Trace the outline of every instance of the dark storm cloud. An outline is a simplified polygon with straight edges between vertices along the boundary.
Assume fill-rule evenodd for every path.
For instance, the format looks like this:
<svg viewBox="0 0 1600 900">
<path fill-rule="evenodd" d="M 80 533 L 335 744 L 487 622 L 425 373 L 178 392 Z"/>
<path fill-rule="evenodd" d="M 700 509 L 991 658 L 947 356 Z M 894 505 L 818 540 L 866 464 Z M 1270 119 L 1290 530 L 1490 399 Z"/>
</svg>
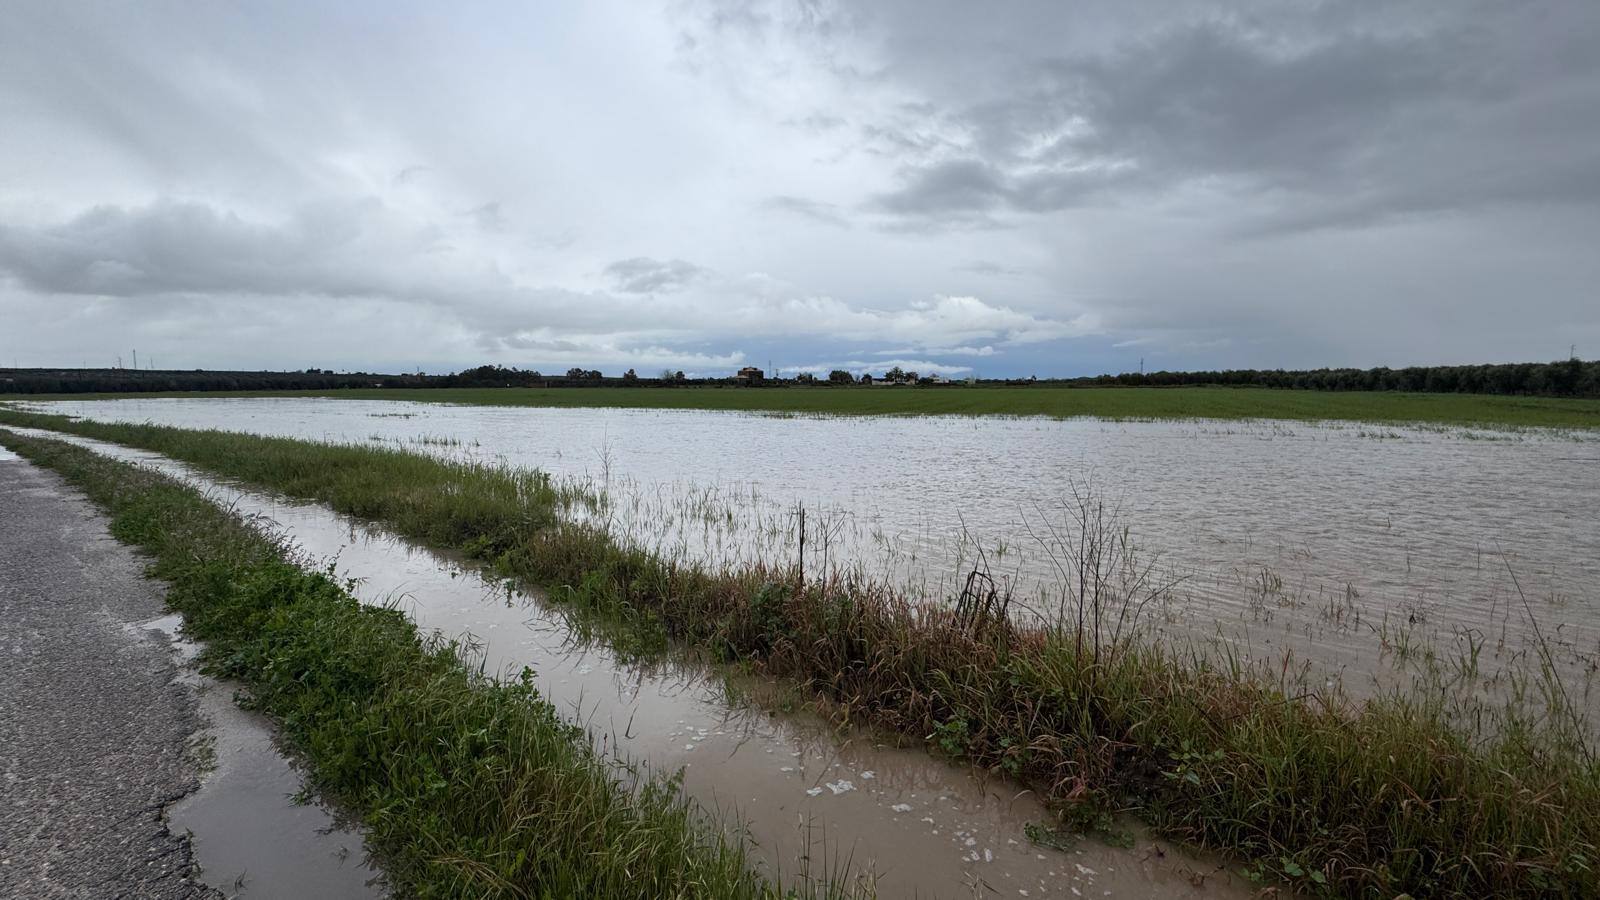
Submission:
<svg viewBox="0 0 1600 900">
<path fill-rule="evenodd" d="M 1007 184 L 1004 175 L 994 166 L 976 159 L 962 159 L 942 162 L 911 170 L 906 173 L 904 186 L 880 199 L 882 207 L 891 212 L 905 214 L 934 214 L 986 212 L 1014 198 L 1014 189 Z"/>
<path fill-rule="evenodd" d="M 1324 14 L 1319 31 L 1293 20 L 1215 17 L 1164 26 L 1106 49 L 1037 57 L 998 66 L 1006 75 L 977 97 L 956 94 L 879 146 L 897 148 L 908 161 L 896 186 L 875 199 L 876 207 L 896 215 L 934 217 L 1006 210 L 1035 214 L 1094 204 L 1141 202 L 1192 186 L 1230 198 L 1229 216 L 1298 227 L 1360 223 L 1407 212 L 1470 208 L 1499 203 L 1594 203 L 1600 194 L 1600 81 L 1582 47 L 1600 46 L 1600 4 L 1534 4 L 1524 7 L 1466 7 L 1438 21 L 1380 29 L 1367 17 Z M 960 137 L 961 150 L 932 149 L 931 133 Z"/>
</svg>

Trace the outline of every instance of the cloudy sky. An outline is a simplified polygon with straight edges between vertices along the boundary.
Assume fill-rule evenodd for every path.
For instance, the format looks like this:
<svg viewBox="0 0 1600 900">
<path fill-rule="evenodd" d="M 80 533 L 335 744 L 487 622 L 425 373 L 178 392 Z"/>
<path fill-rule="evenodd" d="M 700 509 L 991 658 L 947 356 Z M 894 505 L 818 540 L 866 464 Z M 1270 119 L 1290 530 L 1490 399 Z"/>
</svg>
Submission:
<svg viewBox="0 0 1600 900">
<path fill-rule="evenodd" d="M 1600 356 L 1600 6 L 1595 0 L 1106 1 L 981 3 L 910 0 L 843 2 L 324 3 L 0 1 L 0 365 L 110 365 L 133 352 L 160 367 L 452 369 L 489 362 L 526 367 L 721 373 L 746 365 L 1046 376 L 1138 369 L 1436 363 Z"/>
</svg>

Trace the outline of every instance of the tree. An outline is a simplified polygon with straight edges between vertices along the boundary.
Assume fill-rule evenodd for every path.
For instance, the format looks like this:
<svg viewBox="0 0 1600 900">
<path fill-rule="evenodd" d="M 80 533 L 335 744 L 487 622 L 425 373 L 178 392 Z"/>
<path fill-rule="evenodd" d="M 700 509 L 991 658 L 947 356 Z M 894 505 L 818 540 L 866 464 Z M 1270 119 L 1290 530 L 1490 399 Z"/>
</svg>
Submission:
<svg viewBox="0 0 1600 900">
<path fill-rule="evenodd" d="M 629 368 L 623 375 L 622 377 L 625 382 L 633 383 L 639 381 L 638 376 L 633 368 Z"/>
<path fill-rule="evenodd" d="M 887 371 L 884 376 L 886 381 L 895 381 L 904 379 L 905 373 L 901 367 L 895 366 Z"/>
<path fill-rule="evenodd" d="M 840 369 L 836 369 L 831 371 L 828 377 L 828 382 L 836 384 L 848 384 L 853 383 L 855 379 L 850 372 Z"/>
<path fill-rule="evenodd" d="M 566 372 L 566 377 L 572 379 L 583 379 L 587 377 L 588 373 L 579 367 L 573 367 Z"/>
</svg>

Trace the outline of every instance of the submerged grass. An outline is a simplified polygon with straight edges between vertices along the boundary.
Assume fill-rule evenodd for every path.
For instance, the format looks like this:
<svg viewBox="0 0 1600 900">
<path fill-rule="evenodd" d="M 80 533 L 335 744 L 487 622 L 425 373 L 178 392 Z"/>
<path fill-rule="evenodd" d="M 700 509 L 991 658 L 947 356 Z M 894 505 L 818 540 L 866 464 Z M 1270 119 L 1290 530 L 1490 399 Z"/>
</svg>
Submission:
<svg viewBox="0 0 1600 900">
<path fill-rule="evenodd" d="M 921 604 L 876 585 L 842 578 L 802 581 L 793 567 L 753 565 L 715 572 L 620 545 L 604 531 L 563 520 L 560 507 L 574 501 L 538 475 L 429 459 L 392 451 L 137 425 L 108 425 L 0 411 L 0 422 L 53 428 L 145 448 L 379 522 L 406 536 L 474 555 L 505 574 L 546 588 L 554 599 L 628 623 L 633 634 L 660 635 L 801 686 L 846 719 L 884 726 L 958 760 L 1007 773 L 1039 791 L 1069 826 L 1104 829 L 1119 812 L 1134 811 L 1171 836 L 1232 853 L 1262 880 L 1285 878 L 1312 892 L 1356 896 L 1594 896 L 1600 893 L 1600 776 L 1581 726 L 1567 717 L 1550 682 L 1523 692 L 1530 702 L 1494 707 L 1438 680 L 1353 703 L 1336 690 L 1309 693 L 1292 679 L 1172 651 L 1101 627 L 1098 589 L 1090 620 L 1083 605 L 1052 622 L 1022 625 L 974 605 Z"/>
<path fill-rule="evenodd" d="M 152 397 L 327 397 L 349 399 L 433 402 L 496 406 L 657 408 L 758 411 L 799 414 L 860 415 L 999 415 L 1056 417 L 1095 416 L 1113 419 L 1226 419 L 1341 420 L 1381 423 L 1428 423 L 1440 425 L 1502 427 L 1600 428 L 1600 400 L 1527 396 L 1355 391 L 1341 392 L 1214 387 L 1150 388 L 973 385 L 930 388 L 904 386 L 858 387 L 514 388 L 402 389 L 212 393 L 0 395 L 0 400 L 138 399 Z"/>
<path fill-rule="evenodd" d="M 168 603 L 185 617 L 185 632 L 208 643 L 204 661 L 217 673 L 248 686 L 251 704 L 274 718 L 292 747 L 303 756 L 318 790 L 361 813 L 372 845 L 382 854 L 391 880 L 402 895 L 433 897 L 777 898 L 783 892 L 753 871 L 745 849 L 683 799 L 674 781 L 649 778 L 598 755 L 581 729 L 565 724 L 533 688 L 528 676 L 510 684 L 475 676 L 456 645 L 423 639 L 400 611 L 361 605 L 330 577 L 298 567 L 279 544 L 190 489 L 160 476 L 63 443 L 0 432 L 2 443 L 34 462 L 54 469 L 111 514 L 113 535 L 152 554 L 151 573 L 169 584 Z M 522 489 L 530 483 L 513 478 L 498 487 Z M 457 529 L 485 521 L 467 516 Z"/>
</svg>

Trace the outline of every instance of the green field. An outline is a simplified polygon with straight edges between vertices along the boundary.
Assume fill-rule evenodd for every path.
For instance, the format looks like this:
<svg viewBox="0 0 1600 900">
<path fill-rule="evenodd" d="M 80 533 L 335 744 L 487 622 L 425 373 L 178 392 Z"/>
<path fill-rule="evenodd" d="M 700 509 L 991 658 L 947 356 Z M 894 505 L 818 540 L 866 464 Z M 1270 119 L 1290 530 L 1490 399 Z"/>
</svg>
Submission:
<svg viewBox="0 0 1600 900">
<path fill-rule="evenodd" d="M 713 387 L 659 388 L 596 387 L 591 388 L 358 389 L 321 392 L 272 392 L 28 395 L 0 396 L 0 400 L 103 399 L 166 397 L 226 397 L 311 396 L 371 400 L 396 400 L 502 406 L 664 408 L 757 411 L 803 414 L 872 415 L 995 415 L 1067 417 L 1094 416 L 1115 419 L 1217 419 L 1344 420 L 1377 423 L 1424 423 L 1454 426 L 1600 428 L 1600 400 L 1475 394 L 1292 391 L 1257 388 L 1188 387 L 1182 388 L 1086 388 L 1045 386 L 861 387 L 793 387 L 761 388 Z"/>
</svg>

